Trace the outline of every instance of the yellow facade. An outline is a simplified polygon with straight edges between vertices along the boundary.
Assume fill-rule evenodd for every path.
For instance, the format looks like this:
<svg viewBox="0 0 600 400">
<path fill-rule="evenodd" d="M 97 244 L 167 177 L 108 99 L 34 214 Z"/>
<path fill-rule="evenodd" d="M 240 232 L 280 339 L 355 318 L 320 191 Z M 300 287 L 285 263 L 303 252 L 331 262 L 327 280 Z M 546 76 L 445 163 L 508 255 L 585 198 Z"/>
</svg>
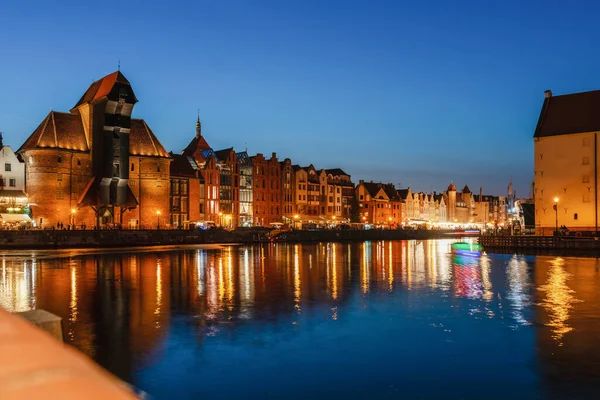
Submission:
<svg viewBox="0 0 600 400">
<path fill-rule="evenodd" d="M 569 230 L 597 230 L 598 222 L 598 197 L 597 186 L 598 164 L 597 160 L 598 144 L 597 132 L 567 134 L 543 137 L 535 137 L 534 142 L 534 183 L 536 234 L 551 234 L 557 226 L 565 225 Z M 553 208 L 557 199 L 557 211 Z"/>
</svg>

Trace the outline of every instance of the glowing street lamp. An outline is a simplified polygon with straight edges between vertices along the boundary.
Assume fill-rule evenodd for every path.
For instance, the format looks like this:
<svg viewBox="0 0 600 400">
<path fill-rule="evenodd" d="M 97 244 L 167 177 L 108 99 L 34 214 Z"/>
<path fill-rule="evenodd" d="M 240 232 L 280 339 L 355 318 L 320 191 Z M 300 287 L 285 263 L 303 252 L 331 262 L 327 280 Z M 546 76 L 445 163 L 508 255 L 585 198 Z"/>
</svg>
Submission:
<svg viewBox="0 0 600 400">
<path fill-rule="evenodd" d="M 74 229 L 75 223 L 75 215 L 77 210 L 75 209 L 71 209 L 71 224 L 73 225 L 73 229 Z"/>
<path fill-rule="evenodd" d="M 555 211 L 556 219 L 556 230 L 554 231 L 558 232 L 558 204 L 559 198 L 557 197 L 554 198 L 554 203 L 555 203 L 553 207 Z"/>
<path fill-rule="evenodd" d="M 156 212 L 157 218 L 157 230 L 161 229 L 160 228 L 160 217 L 161 213 L 158 209 Z"/>
</svg>

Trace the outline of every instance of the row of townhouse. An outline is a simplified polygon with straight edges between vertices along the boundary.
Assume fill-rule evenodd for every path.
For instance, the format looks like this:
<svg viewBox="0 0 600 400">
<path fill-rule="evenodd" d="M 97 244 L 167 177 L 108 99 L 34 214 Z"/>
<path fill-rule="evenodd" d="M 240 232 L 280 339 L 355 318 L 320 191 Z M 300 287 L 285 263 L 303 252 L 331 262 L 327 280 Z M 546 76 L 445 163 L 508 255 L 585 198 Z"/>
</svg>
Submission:
<svg viewBox="0 0 600 400">
<path fill-rule="evenodd" d="M 89 227 L 114 226 L 136 228 L 185 227 L 192 223 L 210 221 L 225 227 L 252 226 L 268 226 L 273 223 L 351 221 L 360 221 L 378 224 L 397 224 L 413 220 L 453 221 L 486 220 L 493 203 L 480 195 L 478 203 L 467 187 L 457 194 L 453 184 L 444 194 L 412 193 L 410 189 L 398 191 L 393 185 L 363 181 L 355 188 L 350 175 L 340 169 L 318 169 L 314 165 L 302 166 L 294 164 L 288 157 L 280 161 L 275 153 L 268 158 L 261 154 L 250 156 L 247 151 L 237 152 L 232 148 L 216 150 L 207 143 L 198 115 L 195 134 L 189 144 L 179 153 L 167 152 L 145 121 L 131 117 L 137 99 L 129 81 L 118 70 L 91 84 L 69 113 L 51 111 L 15 154 L 5 145 L 0 153 L 5 161 L 4 178 L 0 180 L 0 215 L 2 204 L 24 203 L 19 209 L 30 214 L 39 227 L 82 225 Z"/>
<path fill-rule="evenodd" d="M 470 223 L 503 225 L 506 221 L 506 199 L 501 196 L 484 196 L 481 188 L 478 196 L 473 194 L 466 184 L 459 193 L 452 182 L 444 193 L 434 193 L 412 192 L 411 188 L 403 189 L 397 189 L 393 184 L 385 183 L 366 182 L 361 180 L 355 189 L 359 208 L 359 218 L 361 222 L 377 225 L 395 225 L 413 222 L 422 223 L 426 222 L 443 223 Z"/>
<path fill-rule="evenodd" d="M 349 175 L 339 168 L 318 170 L 312 165 L 305 167 L 293 165 L 289 157 L 280 162 L 275 152 L 268 159 L 261 153 L 249 157 L 247 151 L 235 152 L 232 148 L 214 151 L 208 144 L 202 133 L 200 118 L 196 124 L 196 136 L 181 154 L 171 153 L 170 227 L 178 227 L 190 222 L 213 222 L 217 225 L 226 227 L 249 226 L 267 226 L 273 223 L 301 221 L 349 220 L 354 192 L 354 186 Z"/>
</svg>

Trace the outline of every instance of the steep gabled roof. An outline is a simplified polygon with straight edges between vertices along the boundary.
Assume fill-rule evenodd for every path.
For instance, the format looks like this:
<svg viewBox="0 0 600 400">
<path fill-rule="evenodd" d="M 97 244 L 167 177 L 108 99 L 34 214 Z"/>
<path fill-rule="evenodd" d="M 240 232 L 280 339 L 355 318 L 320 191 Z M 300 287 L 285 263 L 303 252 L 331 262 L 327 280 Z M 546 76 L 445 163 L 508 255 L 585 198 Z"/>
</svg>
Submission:
<svg viewBox="0 0 600 400">
<path fill-rule="evenodd" d="M 35 149 L 62 149 L 74 151 L 89 152 L 89 151 L 80 115 L 51 111 L 48 115 L 24 143 L 18 151 L 19 152 Z M 144 121 L 140 119 L 131 119 L 130 142 L 130 154 L 140 156 L 169 158 L 169 155 L 152 131 Z"/>
<path fill-rule="evenodd" d="M 555 96 L 548 92 L 543 104 L 534 135 L 534 137 L 545 137 L 558 135 L 600 131 L 600 90 L 591 91 Z"/>
<path fill-rule="evenodd" d="M 214 152 L 215 155 L 218 161 L 225 161 L 228 159 L 231 152 L 232 150 L 233 152 L 233 147 L 230 147 L 230 148 L 219 150 Z"/>
<path fill-rule="evenodd" d="M 349 175 L 339 168 L 336 168 L 332 169 L 327 169 L 325 170 L 327 174 L 330 174 L 334 176 L 344 175 L 349 176 Z"/>
<path fill-rule="evenodd" d="M 206 141 L 203 136 L 195 136 L 186 148 L 182 152 L 183 155 L 190 156 L 194 157 L 196 160 L 201 161 L 202 156 L 202 152 L 206 150 L 211 150 L 211 148 Z"/>
<path fill-rule="evenodd" d="M 466 184 L 462 190 L 462 193 L 468 194 L 472 193 Z"/>
<path fill-rule="evenodd" d="M 116 83 L 125 84 L 131 86 L 129 82 L 119 70 L 104 77 L 97 81 L 93 82 L 75 106 L 74 108 L 87 103 L 94 103 L 107 97 L 111 92 Z M 137 103 L 137 99 L 131 90 L 133 97 L 133 103 Z"/>
<path fill-rule="evenodd" d="M 381 189 L 390 200 L 395 200 L 399 199 L 397 191 L 393 184 L 386 184 L 370 182 L 363 182 L 363 185 L 368 192 L 372 198 L 376 198 Z"/>
<path fill-rule="evenodd" d="M 131 155 L 150 157 L 170 158 L 168 153 L 144 120 L 140 119 L 131 119 L 130 140 L 129 150 Z"/>
<path fill-rule="evenodd" d="M 194 168 L 195 161 L 186 156 L 178 154 L 170 153 L 172 159 L 170 167 L 170 175 L 175 176 L 196 177 L 197 166 Z"/>
<path fill-rule="evenodd" d="M 403 189 L 397 190 L 397 196 L 401 199 L 406 199 L 410 190 L 408 187 L 407 189 Z"/>
<path fill-rule="evenodd" d="M 85 152 L 89 151 L 81 119 L 78 115 L 52 111 L 47 116 L 42 122 L 23 144 L 17 152 L 34 149 L 62 149 L 80 151 Z"/>
<path fill-rule="evenodd" d="M 240 164 L 240 166 L 249 167 L 253 166 L 252 165 L 252 163 L 248 154 L 246 151 L 242 151 L 244 152 L 240 152 L 236 153 L 236 158 Z"/>
</svg>

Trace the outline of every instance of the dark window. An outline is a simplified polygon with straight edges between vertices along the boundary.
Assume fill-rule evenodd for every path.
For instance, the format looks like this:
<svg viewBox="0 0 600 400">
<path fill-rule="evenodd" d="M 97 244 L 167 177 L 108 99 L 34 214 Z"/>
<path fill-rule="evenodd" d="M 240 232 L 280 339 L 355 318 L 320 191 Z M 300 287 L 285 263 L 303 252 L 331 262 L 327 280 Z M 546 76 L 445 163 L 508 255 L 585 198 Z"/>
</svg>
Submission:
<svg viewBox="0 0 600 400">
<path fill-rule="evenodd" d="M 16 185 L 16 179 L 12 178 L 9 181 L 9 186 L 11 187 L 15 187 Z"/>
<path fill-rule="evenodd" d="M 134 163 L 132 163 L 131 166 L 131 171 L 134 171 L 135 169 Z"/>
<path fill-rule="evenodd" d="M 62 162 L 62 157 L 60 156 L 57 157 L 57 162 L 60 163 Z"/>
<path fill-rule="evenodd" d="M 5 171 L 11 171 L 11 164 L 9 163 L 5 163 Z"/>
<path fill-rule="evenodd" d="M 578 214 L 576 213 L 574 213 L 574 219 L 577 220 L 578 218 Z"/>
<path fill-rule="evenodd" d="M 77 165 L 80 166 L 81 164 L 81 160 L 79 159 L 77 159 Z"/>
</svg>

